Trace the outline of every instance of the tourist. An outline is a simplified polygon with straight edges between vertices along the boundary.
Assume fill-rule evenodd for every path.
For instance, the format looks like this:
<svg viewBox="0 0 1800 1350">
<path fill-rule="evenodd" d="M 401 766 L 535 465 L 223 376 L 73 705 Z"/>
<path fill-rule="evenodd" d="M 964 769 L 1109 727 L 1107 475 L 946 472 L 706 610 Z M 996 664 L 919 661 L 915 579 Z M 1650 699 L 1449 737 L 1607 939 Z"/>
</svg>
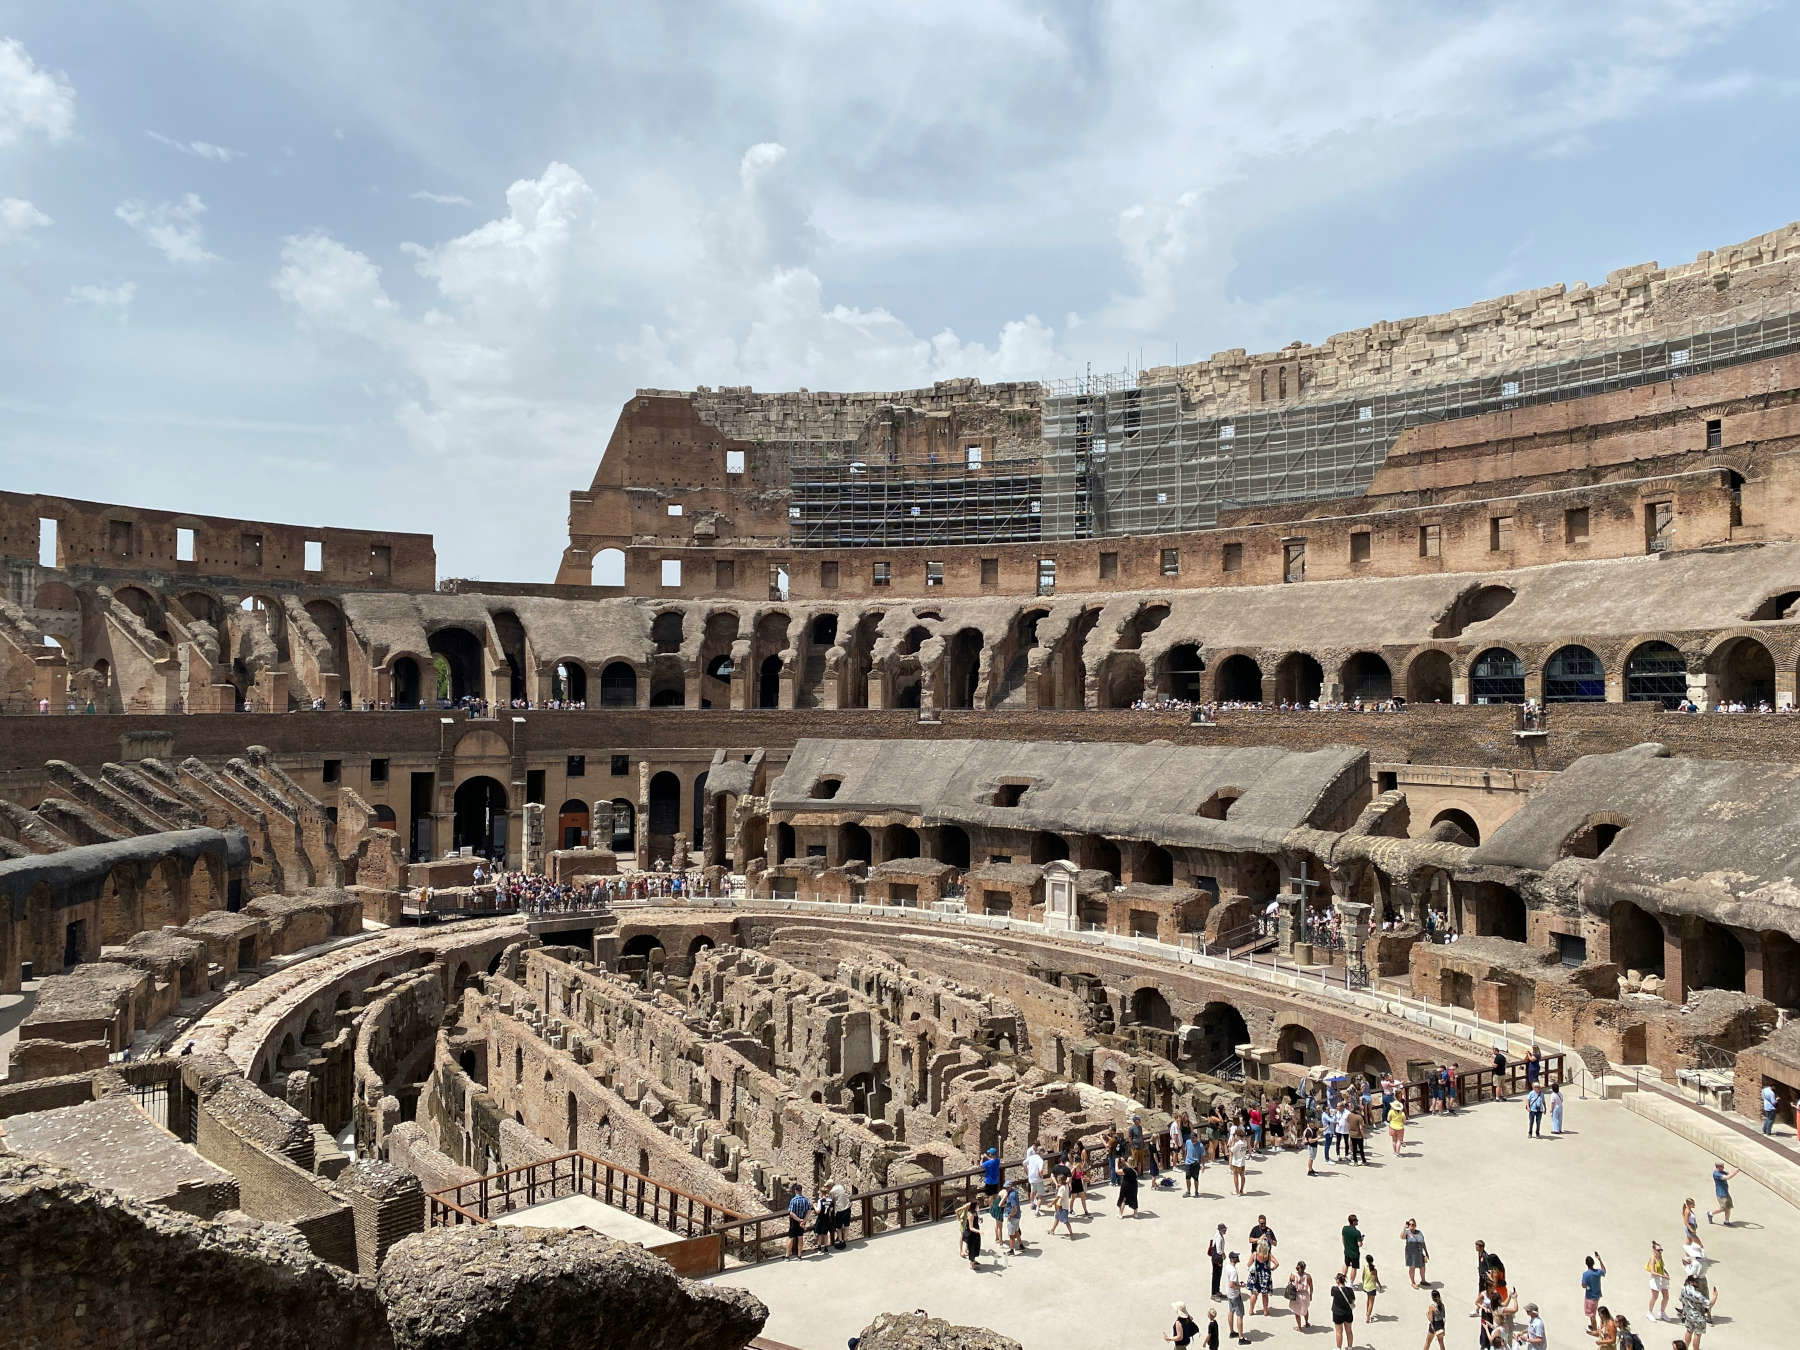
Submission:
<svg viewBox="0 0 1800 1350">
<path fill-rule="evenodd" d="M 1131 1165 L 1140 1175 L 1145 1171 L 1147 1159 L 1145 1134 L 1140 1116 L 1132 1115 L 1127 1131 L 1127 1139 Z"/>
<path fill-rule="evenodd" d="M 1709 1224 L 1713 1222 L 1713 1215 L 1722 1215 L 1723 1226 L 1731 1226 L 1733 1202 L 1729 1186 L 1730 1180 L 1739 1174 L 1741 1169 L 1728 1170 L 1723 1161 L 1717 1161 L 1712 1173 L 1712 1179 L 1718 1206 L 1707 1214 Z"/>
<path fill-rule="evenodd" d="M 1563 1133 L 1564 1108 L 1565 1102 L 1560 1082 L 1552 1084 L 1548 1098 L 1548 1105 L 1552 1134 L 1559 1136 Z"/>
<path fill-rule="evenodd" d="M 1334 1334 L 1334 1347 L 1350 1350 L 1354 1342 L 1354 1291 L 1347 1285 L 1345 1273 L 1339 1271 L 1331 1289 L 1331 1312 Z"/>
<path fill-rule="evenodd" d="M 1477 1300 L 1490 1288 L 1492 1281 L 1492 1273 L 1498 1262 L 1498 1258 L 1489 1253 L 1484 1240 L 1477 1239 L 1474 1245 L 1477 1261 Z"/>
<path fill-rule="evenodd" d="M 1350 1122 L 1351 1110 L 1347 1103 L 1336 1108 L 1334 1120 L 1338 1160 L 1341 1165 L 1347 1165 L 1351 1160 L 1351 1129 Z"/>
<path fill-rule="evenodd" d="M 822 1188 L 814 1203 L 813 1224 L 813 1250 L 822 1253 L 828 1250 L 831 1235 L 835 1228 L 835 1197 L 827 1190 Z"/>
<path fill-rule="evenodd" d="M 1668 1320 L 1669 1278 L 1662 1246 L 1652 1239 L 1651 1244 L 1651 1254 L 1644 1267 L 1649 1283 L 1649 1302 L 1647 1311 L 1656 1320 Z"/>
<path fill-rule="evenodd" d="M 1054 1235 L 1058 1226 L 1062 1227 L 1067 1237 L 1073 1238 L 1071 1219 L 1071 1181 L 1059 1181 L 1055 1194 L 1053 1214 L 1053 1222 L 1049 1231 L 1050 1235 Z"/>
<path fill-rule="evenodd" d="M 1415 1220 L 1409 1218 L 1403 1228 L 1404 1257 L 1410 1285 L 1415 1288 L 1427 1287 L 1426 1271 L 1429 1254 L 1424 1234 L 1418 1227 Z"/>
<path fill-rule="evenodd" d="M 1069 1170 L 1069 1185 L 1071 1202 L 1079 1202 L 1084 1218 L 1090 1215 L 1087 1200 L 1087 1181 L 1085 1161 L 1077 1154 Z"/>
<path fill-rule="evenodd" d="M 1010 1254 L 1017 1254 L 1023 1246 L 1021 1227 L 1022 1205 L 1016 1183 L 1009 1182 L 1004 1193 L 1004 1203 L 1003 1207 L 1006 1224 L 1006 1241 L 1007 1249 Z"/>
<path fill-rule="evenodd" d="M 1589 1332 L 1595 1339 L 1595 1350 L 1617 1350 L 1618 1329 L 1616 1320 L 1607 1308 L 1603 1305 L 1597 1309 L 1598 1316 L 1597 1325 Z"/>
<path fill-rule="evenodd" d="M 1310 1305 L 1314 1290 L 1313 1279 L 1304 1261 L 1298 1261 L 1295 1266 L 1294 1272 L 1287 1284 L 1287 1294 L 1297 1330 L 1304 1330 L 1310 1328 Z"/>
<path fill-rule="evenodd" d="M 1356 1165 L 1366 1165 L 1367 1161 L 1365 1145 L 1368 1122 L 1361 1103 L 1353 1103 L 1347 1112 L 1347 1124 L 1352 1161 Z"/>
<path fill-rule="evenodd" d="M 1404 1144 L 1404 1137 L 1407 1118 L 1403 1100 L 1398 1096 L 1394 1096 L 1387 1109 L 1387 1122 L 1393 1154 L 1397 1156 L 1401 1155 Z"/>
<path fill-rule="evenodd" d="M 1538 1087 L 1542 1064 L 1541 1052 L 1535 1044 L 1529 1048 L 1524 1063 L 1526 1081 L 1528 1088 Z"/>
<path fill-rule="evenodd" d="M 1709 1290 L 1705 1275 L 1693 1273 L 1686 1276 L 1679 1303 L 1679 1316 L 1685 1332 L 1684 1341 L 1675 1342 L 1675 1346 L 1685 1346 L 1685 1350 L 1699 1350 L 1704 1332 L 1710 1324 L 1719 1293 L 1716 1286 Z"/>
<path fill-rule="evenodd" d="M 1250 1299 L 1250 1312 L 1269 1315 L 1269 1300 L 1274 1290 L 1273 1277 L 1279 1262 L 1273 1255 L 1270 1244 L 1266 1240 L 1255 1243 L 1249 1265 L 1248 1288 Z"/>
<path fill-rule="evenodd" d="M 1198 1197 L 1200 1193 L 1199 1188 L 1199 1180 L 1204 1164 L 1204 1146 L 1196 1131 L 1190 1131 L 1183 1142 L 1182 1149 L 1185 1190 L 1184 1196 Z"/>
<path fill-rule="evenodd" d="M 1131 1158 L 1128 1157 L 1122 1161 L 1119 1171 L 1117 1190 L 1117 1211 L 1120 1218 L 1124 1217 L 1125 1210 L 1129 1208 L 1135 1218 L 1138 1212 L 1139 1202 L 1138 1190 L 1139 1184 L 1139 1176 Z"/>
<path fill-rule="evenodd" d="M 1526 1305 L 1525 1310 L 1527 1321 L 1523 1342 L 1524 1350 L 1545 1350 L 1547 1343 L 1547 1330 L 1536 1303 Z"/>
<path fill-rule="evenodd" d="M 1434 1068 L 1427 1071 L 1426 1078 L 1428 1096 L 1427 1115 L 1444 1110 L 1445 1085 L 1441 1068 Z M 1428 914 L 1427 933 L 1431 931 L 1431 916 Z"/>
<path fill-rule="evenodd" d="M 1213 1301 L 1219 1301 L 1223 1297 L 1221 1287 L 1222 1273 L 1226 1258 L 1227 1226 L 1221 1222 L 1217 1227 L 1216 1234 L 1208 1240 L 1207 1254 L 1211 1267 L 1211 1281 L 1210 1296 Z"/>
<path fill-rule="evenodd" d="M 1009 1182 L 1002 1192 L 996 1194 L 989 1199 L 988 1212 L 994 1226 L 993 1238 L 996 1248 L 1002 1243 L 1006 1201 L 1009 1193 L 1015 1189 L 1013 1184 Z"/>
<path fill-rule="evenodd" d="M 1036 1144 L 1028 1146 L 1025 1161 L 1025 1169 L 1028 1191 L 1034 1215 L 1040 1215 L 1045 1194 L 1044 1174 L 1046 1165 L 1045 1160 Z"/>
<path fill-rule="evenodd" d="M 1231 1138 L 1228 1147 L 1228 1159 L 1234 1194 L 1242 1196 L 1245 1192 L 1249 1144 L 1242 1131 L 1233 1125 Z"/>
<path fill-rule="evenodd" d="M 1474 1315 L 1478 1317 L 1478 1345 L 1481 1350 L 1510 1350 L 1510 1339 L 1502 1341 L 1498 1325 L 1497 1312 L 1500 1301 L 1492 1290 L 1488 1288 L 1478 1296 Z"/>
<path fill-rule="evenodd" d="M 1616 1350 L 1645 1350 L 1643 1343 L 1630 1326 L 1628 1318 L 1624 1314 L 1615 1315 Z"/>
<path fill-rule="evenodd" d="M 983 1191 L 991 1204 L 1002 1188 L 1002 1167 L 997 1148 L 990 1146 L 984 1153 L 981 1165 L 983 1184 Z"/>
<path fill-rule="evenodd" d="M 832 1247 L 837 1250 L 845 1250 L 847 1231 L 851 1221 L 850 1191 L 847 1185 L 841 1180 L 833 1186 L 831 1194 L 834 1204 L 834 1223 L 832 1233 Z"/>
<path fill-rule="evenodd" d="M 1267 1244 L 1271 1249 L 1279 1242 L 1272 1227 L 1268 1224 L 1266 1215 L 1258 1214 L 1256 1224 L 1249 1230 L 1249 1239 L 1253 1246 L 1259 1243 Z"/>
<path fill-rule="evenodd" d="M 1492 1061 L 1494 1080 L 1494 1095 L 1496 1101 L 1506 1101 L 1508 1096 L 1506 1079 L 1508 1066 L 1507 1058 L 1503 1047 L 1496 1047 Z"/>
<path fill-rule="evenodd" d="M 791 1194 L 787 1205 L 788 1225 L 787 1259 L 798 1259 L 801 1255 L 801 1242 L 806 1230 L 807 1220 L 813 1207 L 800 1184 L 794 1183 L 791 1188 Z"/>
<path fill-rule="evenodd" d="M 1541 1138 L 1542 1123 L 1546 1107 L 1544 1093 L 1534 1084 L 1528 1091 L 1525 1101 L 1528 1119 L 1528 1137 Z"/>
<path fill-rule="evenodd" d="M 1307 1176 L 1316 1176 L 1315 1164 L 1319 1149 L 1320 1136 L 1318 1127 L 1315 1122 L 1308 1120 L 1302 1134 L 1302 1143 L 1307 1155 Z"/>
<path fill-rule="evenodd" d="M 1245 1290 L 1238 1252 L 1229 1252 L 1224 1277 L 1224 1285 L 1228 1314 L 1227 1335 L 1235 1339 L 1241 1344 L 1250 1343 L 1244 1329 L 1245 1299 Z"/>
<path fill-rule="evenodd" d="M 1761 1089 L 1760 1096 L 1762 1131 L 1763 1135 L 1772 1135 L 1778 1108 L 1778 1100 L 1776 1092 L 1772 1085 L 1765 1083 Z"/>
<path fill-rule="evenodd" d="M 979 1270 L 978 1261 L 981 1249 L 981 1212 L 979 1200 L 971 1196 L 961 1215 L 959 1243 L 971 1270 Z"/>
<path fill-rule="evenodd" d="M 1698 1230 L 1698 1216 L 1696 1202 L 1691 1196 L 1683 1201 L 1682 1216 L 1685 1244 L 1701 1245 Z"/>
<path fill-rule="evenodd" d="M 1372 1255 L 1364 1257 L 1364 1267 L 1361 1278 L 1361 1287 L 1365 1294 L 1365 1324 L 1372 1323 L 1376 1296 L 1384 1290 Z"/>
<path fill-rule="evenodd" d="M 1343 1254 L 1343 1272 L 1349 1275 L 1355 1275 L 1360 1268 L 1362 1244 L 1365 1236 L 1357 1226 L 1357 1215 L 1351 1213 L 1341 1231 Z"/>
<path fill-rule="evenodd" d="M 1422 1350 L 1431 1350 L 1435 1339 L 1437 1350 L 1444 1350 L 1445 1344 L 1444 1337 L 1446 1321 L 1446 1310 L 1440 1292 L 1434 1289 L 1430 1294 L 1430 1301 L 1427 1307 L 1427 1332 Z"/>
<path fill-rule="evenodd" d="M 1588 1319 L 1588 1331 L 1593 1332 L 1597 1327 L 1597 1311 L 1602 1293 L 1602 1281 L 1607 1269 L 1596 1251 L 1585 1258 L 1585 1267 L 1580 1276 L 1580 1283 L 1583 1290 L 1584 1312 Z"/>
<path fill-rule="evenodd" d="M 1184 1348 L 1192 1346 L 1194 1338 L 1199 1332 L 1199 1326 L 1190 1316 L 1184 1302 L 1176 1301 L 1171 1304 L 1175 1317 L 1171 1332 L 1164 1337 L 1165 1341 L 1179 1348 Z"/>
</svg>

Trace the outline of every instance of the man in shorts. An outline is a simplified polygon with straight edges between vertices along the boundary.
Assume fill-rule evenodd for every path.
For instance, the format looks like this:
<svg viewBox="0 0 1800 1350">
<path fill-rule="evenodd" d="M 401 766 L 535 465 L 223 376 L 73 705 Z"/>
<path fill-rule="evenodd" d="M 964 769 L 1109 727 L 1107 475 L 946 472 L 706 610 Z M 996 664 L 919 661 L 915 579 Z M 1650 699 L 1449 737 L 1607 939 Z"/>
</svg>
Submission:
<svg viewBox="0 0 1800 1350">
<path fill-rule="evenodd" d="M 1190 1131 L 1183 1145 L 1183 1166 L 1185 1182 L 1184 1196 L 1199 1197 L 1199 1180 L 1204 1164 L 1204 1145 L 1197 1131 Z"/>
<path fill-rule="evenodd" d="M 1602 1294 L 1602 1280 L 1606 1272 L 1605 1264 L 1596 1251 L 1585 1258 L 1585 1267 L 1580 1277 L 1584 1301 L 1584 1312 L 1588 1319 L 1589 1334 L 1597 1334 L 1599 1326 L 1597 1312 Z"/>
<path fill-rule="evenodd" d="M 790 1199 L 787 1205 L 788 1225 L 788 1238 L 786 1259 L 795 1259 L 801 1257 L 801 1242 L 806 1230 L 807 1220 L 813 1208 L 800 1183 L 792 1186 Z"/>
<path fill-rule="evenodd" d="M 1731 1226 L 1733 1202 L 1729 1187 L 1730 1180 L 1737 1175 L 1741 1169 L 1728 1170 L 1723 1161 L 1717 1161 L 1712 1173 L 1717 1208 L 1707 1213 L 1708 1223 L 1712 1223 L 1714 1214 L 1721 1215 L 1724 1226 Z"/>
<path fill-rule="evenodd" d="M 1250 1344 L 1244 1330 L 1245 1302 L 1245 1291 L 1240 1263 L 1239 1253 L 1233 1251 L 1228 1254 L 1228 1260 L 1224 1273 L 1224 1287 L 1228 1308 L 1227 1335 L 1238 1340 L 1239 1344 Z"/>
</svg>

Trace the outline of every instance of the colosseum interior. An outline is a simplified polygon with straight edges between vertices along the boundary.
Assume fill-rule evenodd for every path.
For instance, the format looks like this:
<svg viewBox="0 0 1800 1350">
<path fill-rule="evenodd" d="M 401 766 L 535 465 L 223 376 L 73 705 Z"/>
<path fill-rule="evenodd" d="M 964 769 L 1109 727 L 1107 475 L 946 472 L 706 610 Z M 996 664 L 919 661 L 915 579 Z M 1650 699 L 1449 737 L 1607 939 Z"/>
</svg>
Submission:
<svg viewBox="0 0 1800 1350">
<path fill-rule="evenodd" d="M 518 1318 L 587 1328 L 567 1345 L 835 1347 L 874 1318 L 864 1346 L 940 1344 L 908 1311 L 954 1281 L 950 1221 L 994 1149 L 1012 1177 L 1030 1147 L 1088 1157 L 1109 1132 L 1279 1103 L 1357 1078 L 1412 1084 L 1451 1064 L 1470 1106 L 1519 1090 L 1532 1046 L 1595 1115 L 1730 1161 L 1782 1205 L 1800 1205 L 1800 888 L 1800 225 L 1671 266 L 1647 264 L 1261 354 L 1235 350 L 1135 377 L 837 394 L 642 389 L 623 408 L 592 482 L 570 493 L 567 544 L 553 582 L 439 579 L 432 537 L 212 517 L 0 491 L 0 1025 L 0 1222 L 24 1288 L 0 1342 L 27 1345 L 498 1345 Z M 843 1319 L 823 1330 L 784 1251 L 792 1191 L 850 1194 Z M 916 1229 L 939 1231 L 940 1275 L 880 1263 Z M 242 1294 L 192 1331 L 223 1278 Z"/>
</svg>

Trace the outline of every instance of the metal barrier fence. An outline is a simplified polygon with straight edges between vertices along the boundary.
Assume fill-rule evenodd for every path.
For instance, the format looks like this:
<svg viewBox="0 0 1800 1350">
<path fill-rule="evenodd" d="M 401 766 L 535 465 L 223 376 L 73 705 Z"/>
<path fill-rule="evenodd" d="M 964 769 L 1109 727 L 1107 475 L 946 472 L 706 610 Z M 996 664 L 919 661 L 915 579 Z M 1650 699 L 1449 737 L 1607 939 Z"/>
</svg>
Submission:
<svg viewBox="0 0 1800 1350">
<path fill-rule="evenodd" d="M 583 1195 L 687 1238 L 703 1236 L 726 1221 L 744 1219 L 744 1215 L 590 1154 L 576 1151 L 491 1174 L 428 1194 L 427 1226 L 452 1226 L 485 1222 L 548 1201 Z"/>
</svg>

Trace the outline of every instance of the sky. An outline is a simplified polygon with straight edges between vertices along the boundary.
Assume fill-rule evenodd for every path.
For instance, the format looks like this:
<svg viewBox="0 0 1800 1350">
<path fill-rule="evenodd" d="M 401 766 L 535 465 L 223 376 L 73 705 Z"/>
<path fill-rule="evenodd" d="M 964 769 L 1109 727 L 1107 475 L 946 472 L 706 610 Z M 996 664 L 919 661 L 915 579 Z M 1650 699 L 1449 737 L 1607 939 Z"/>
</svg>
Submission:
<svg viewBox="0 0 1800 1350">
<path fill-rule="evenodd" d="M 0 2 L 0 307 L 0 488 L 266 520 L 435 533 L 442 576 L 548 582 L 566 539 L 567 494 L 589 484 L 622 403 L 636 388 L 901 389 L 944 378 L 1051 379 L 1283 345 L 1655 259 L 1672 265 L 1800 218 L 1798 12 L 1758 0 L 1587 0 L 1577 3 L 1016 3 L 1012 0 L 604 3 L 353 0 Z"/>
</svg>

